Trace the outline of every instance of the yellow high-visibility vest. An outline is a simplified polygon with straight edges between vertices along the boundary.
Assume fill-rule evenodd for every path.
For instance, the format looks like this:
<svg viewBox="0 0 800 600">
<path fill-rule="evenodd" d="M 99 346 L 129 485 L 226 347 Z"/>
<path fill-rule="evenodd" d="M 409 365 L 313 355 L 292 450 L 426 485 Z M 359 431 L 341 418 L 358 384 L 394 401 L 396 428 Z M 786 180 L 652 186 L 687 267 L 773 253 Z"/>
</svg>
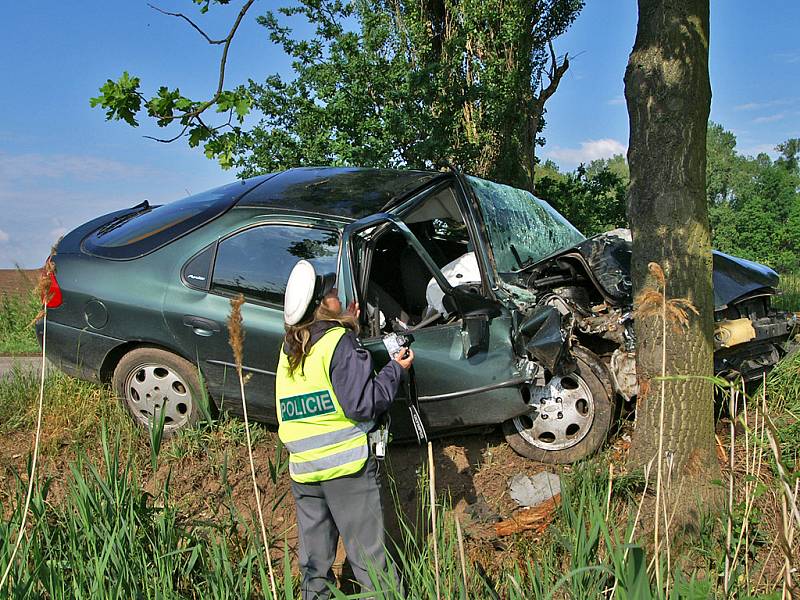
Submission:
<svg viewBox="0 0 800 600">
<path fill-rule="evenodd" d="M 298 483 L 307 483 L 324 481 L 356 473 L 362 469 L 368 458 L 368 432 L 373 426 L 373 422 L 361 423 L 347 418 L 336 397 L 330 378 L 330 365 L 337 344 L 346 331 L 344 327 L 335 327 L 328 330 L 312 347 L 304 362 L 302 369 L 296 369 L 293 375 L 289 374 L 287 354 L 281 350 L 276 377 L 276 408 L 279 425 L 278 435 L 290 454 L 289 471 L 291 478 Z"/>
</svg>

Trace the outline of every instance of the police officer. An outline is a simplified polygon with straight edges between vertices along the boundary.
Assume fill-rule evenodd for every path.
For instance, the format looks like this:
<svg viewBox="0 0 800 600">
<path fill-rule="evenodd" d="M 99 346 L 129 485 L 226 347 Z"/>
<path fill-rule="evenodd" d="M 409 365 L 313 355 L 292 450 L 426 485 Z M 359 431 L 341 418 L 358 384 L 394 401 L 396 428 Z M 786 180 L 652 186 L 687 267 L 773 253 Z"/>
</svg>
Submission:
<svg viewBox="0 0 800 600">
<path fill-rule="evenodd" d="M 302 573 L 302 596 L 304 600 L 329 598 L 329 584 L 334 582 L 332 567 L 340 534 L 355 577 L 365 590 L 373 589 L 367 570 L 370 565 L 379 572 L 387 572 L 384 538 L 383 512 L 376 458 L 370 450 L 369 438 L 377 420 L 389 407 L 407 370 L 413 361 L 413 351 L 407 349 L 374 375 L 371 355 L 358 342 L 358 309 L 355 304 L 344 313 L 336 291 L 334 274 L 318 274 L 311 263 L 301 259 L 293 268 L 287 283 L 284 306 L 285 336 L 276 376 L 276 404 L 280 438 L 288 450 L 292 493 L 295 499 L 299 534 L 299 560 Z"/>
</svg>

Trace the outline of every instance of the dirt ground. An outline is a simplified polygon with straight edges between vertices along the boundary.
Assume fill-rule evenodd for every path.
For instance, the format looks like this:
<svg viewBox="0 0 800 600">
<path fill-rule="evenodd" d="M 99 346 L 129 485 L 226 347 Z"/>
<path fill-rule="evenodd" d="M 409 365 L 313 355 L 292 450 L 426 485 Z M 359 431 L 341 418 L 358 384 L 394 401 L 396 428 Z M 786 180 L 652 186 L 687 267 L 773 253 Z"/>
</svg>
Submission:
<svg viewBox="0 0 800 600">
<path fill-rule="evenodd" d="M 39 276 L 39 269 L 28 270 L 6 269 L 0 269 L 0 295 L 6 294 L 11 295 L 19 295 L 27 293 L 35 286 Z"/>
</svg>

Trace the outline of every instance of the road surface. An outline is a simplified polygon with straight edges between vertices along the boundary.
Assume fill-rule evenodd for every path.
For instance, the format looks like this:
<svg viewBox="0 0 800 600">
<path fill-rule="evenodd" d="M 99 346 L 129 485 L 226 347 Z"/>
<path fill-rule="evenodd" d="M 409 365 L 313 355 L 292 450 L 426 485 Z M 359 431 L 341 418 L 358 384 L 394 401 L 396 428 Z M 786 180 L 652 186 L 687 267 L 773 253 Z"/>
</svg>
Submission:
<svg viewBox="0 0 800 600">
<path fill-rule="evenodd" d="M 10 374 L 14 366 L 18 366 L 21 369 L 34 372 L 39 373 L 41 365 L 41 357 L 31 356 L 0 356 L 0 380 Z"/>
</svg>

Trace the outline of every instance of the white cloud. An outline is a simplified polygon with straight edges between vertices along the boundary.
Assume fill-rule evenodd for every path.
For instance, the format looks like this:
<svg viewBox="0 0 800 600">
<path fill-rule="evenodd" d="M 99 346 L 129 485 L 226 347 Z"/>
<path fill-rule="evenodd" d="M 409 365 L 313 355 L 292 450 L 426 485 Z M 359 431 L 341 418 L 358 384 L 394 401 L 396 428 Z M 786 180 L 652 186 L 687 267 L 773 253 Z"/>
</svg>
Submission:
<svg viewBox="0 0 800 600">
<path fill-rule="evenodd" d="M 625 99 L 623 95 L 619 95 L 612 98 L 607 101 L 607 104 L 612 106 L 617 105 L 624 105 L 625 103 Z"/>
<path fill-rule="evenodd" d="M 757 156 L 758 154 L 765 153 L 771 155 L 775 155 L 775 144 L 756 144 L 751 146 L 745 146 L 737 149 L 742 155 L 749 156 Z"/>
<path fill-rule="evenodd" d="M 742 111 L 750 111 L 761 110 L 778 106 L 784 106 L 791 105 L 797 102 L 797 98 L 782 98 L 761 102 L 750 102 L 735 106 L 733 110 Z"/>
<path fill-rule="evenodd" d="M 10 238 L 10 236 L 4 231 L 0 229 L 0 243 L 8 242 Z"/>
<path fill-rule="evenodd" d="M 118 161 L 90 155 L 43 154 L 39 153 L 13 154 L 0 152 L 0 178 L 6 181 L 40 179 L 68 179 L 82 181 L 91 181 L 137 177 L 153 175 L 153 170 L 136 164 L 129 164 Z"/>
<path fill-rule="evenodd" d="M 148 197 L 154 204 L 170 201 L 183 196 L 186 185 L 192 182 L 188 177 L 183 181 L 152 181 L 145 179 L 127 181 L 117 189 L 118 180 L 65 183 L 58 180 L 21 181 L 7 184 L 0 176 L 0 223 L 9 236 L 11 243 L 0 243 L 0 269 L 11 268 L 18 264 L 25 268 L 38 268 L 48 255 L 53 244 L 62 234 L 99 215 L 137 204 Z"/>
<path fill-rule="evenodd" d="M 789 52 L 777 53 L 773 56 L 780 61 L 790 64 L 800 63 L 800 51 L 795 51 L 793 52 Z"/>
<path fill-rule="evenodd" d="M 617 140 L 610 138 L 582 141 L 579 148 L 563 148 L 557 146 L 545 152 L 546 156 L 555 160 L 568 166 L 575 166 L 581 163 L 587 163 L 600 158 L 608 158 L 617 154 L 625 154 L 627 150 L 626 146 Z"/>
<path fill-rule="evenodd" d="M 778 113 L 776 114 L 754 118 L 753 123 L 769 123 L 779 121 L 785 118 L 786 114 L 784 113 Z"/>
</svg>

